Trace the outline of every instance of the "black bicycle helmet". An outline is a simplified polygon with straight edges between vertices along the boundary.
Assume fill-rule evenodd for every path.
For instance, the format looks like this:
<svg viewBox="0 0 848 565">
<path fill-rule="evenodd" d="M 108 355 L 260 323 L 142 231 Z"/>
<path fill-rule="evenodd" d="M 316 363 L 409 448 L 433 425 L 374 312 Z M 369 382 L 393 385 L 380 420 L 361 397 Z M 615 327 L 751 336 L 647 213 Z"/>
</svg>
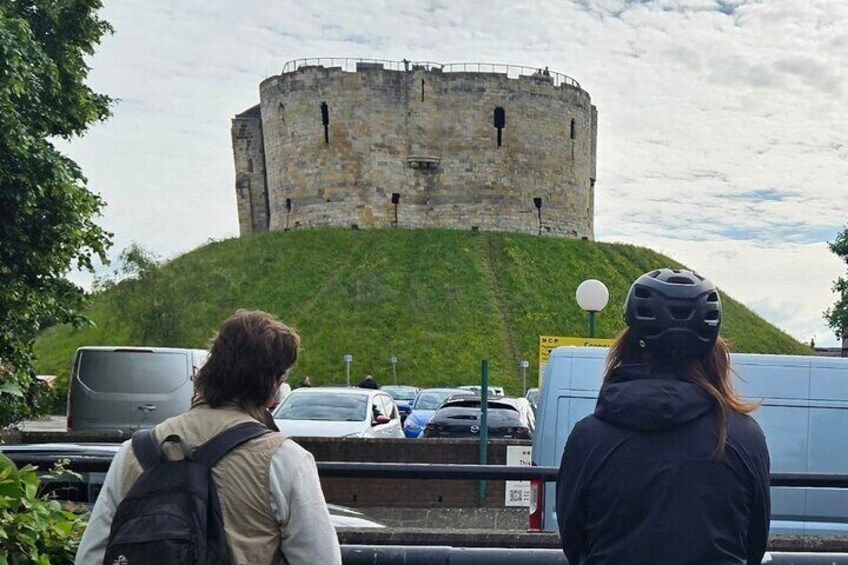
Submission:
<svg viewBox="0 0 848 565">
<path fill-rule="evenodd" d="M 700 357 L 711 349 L 717 338 L 722 317 L 722 307 L 717 289 L 710 281 L 691 271 L 664 268 L 643 274 L 631 286 L 624 308 L 625 321 L 640 341 L 640 345 L 657 356 L 675 359 L 690 359 Z"/>
</svg>

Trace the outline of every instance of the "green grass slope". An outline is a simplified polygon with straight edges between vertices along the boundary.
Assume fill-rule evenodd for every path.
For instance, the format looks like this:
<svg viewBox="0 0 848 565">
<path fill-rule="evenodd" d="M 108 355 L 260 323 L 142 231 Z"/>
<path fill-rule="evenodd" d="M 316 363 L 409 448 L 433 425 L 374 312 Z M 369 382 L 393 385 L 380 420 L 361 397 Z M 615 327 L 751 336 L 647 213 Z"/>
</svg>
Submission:
<svg viewBox="0 0 848 565">
<path fill-rule="evenodd" d="M 586 316 L 573 300 L 577 285 L 586 278 L 600 278 L 610 289 L 610 305 L 597 318 L 596 336 L 613 338 L 623 327 L 620 309 L 633 278 L 653 268 L 681 265 L 648 249 L 632 246 L 499 233 L 478 233 L 442 230 L 339 230 L 325 229 L 270 233 L 213 243 L 181 256 L 140 279 L 124 281 L 92 298 L 88 312 L 95 325 L 82 329 L 58 326 L 47 331 L 37 340 L 38 372 L 66 377 L 76 347 L 86 345 L 206 346 L 219 324 L 237 308 L 260 309 L 273 313 L 302 333 L 303 353 L 289 380 L 296 383 L 307 373 L 316 384 L 344 383 L 343 354 L 353 354 L 352 382 L 371 372 L 380 384 L 391 383 L 390 356 L 397 355 L 399 382 L 427 386 L 478 383 L 482 358 L 489 360 L 491 381 L 514 393 L 520 391 L 519 360 L 529 359 L 528 382 L 536 382 L 539 335 L 585 336 Z M 725 313 L 723 332 L 737 352 L 810 353 L 809 349 L 723 294 Z"/>
</svg>

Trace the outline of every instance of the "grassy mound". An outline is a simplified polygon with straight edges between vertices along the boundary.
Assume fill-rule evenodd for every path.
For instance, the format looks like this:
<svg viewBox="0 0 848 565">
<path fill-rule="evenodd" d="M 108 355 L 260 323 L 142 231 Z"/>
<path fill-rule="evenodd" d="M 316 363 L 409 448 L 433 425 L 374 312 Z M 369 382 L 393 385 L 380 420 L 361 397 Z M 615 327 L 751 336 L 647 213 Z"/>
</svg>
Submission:
<svg viewBox="0 0 848 565">
<path fill-rule="evenodd" d="M 597 316 L 596 336 L 612 338 L 624 327 L 620 309 L 633 278 L 653 268 L 681 265 L 648 249 L 632 246 L 499 233 L 478 233 L 442 230 L 320 230 L 276 232 L 212 243 L 93 296 L 87 313 L 95 325 L 81 330 L 57 326 L 44 333 L 36 343 L 39 373 L 57 374 L 66 379 L 75 348 L 82 345 L 129 345 L 205 347 L 217 326 L 237 308 L 261 309 L 275 314 L 301 332 L 304 353 L 289 380 L 296 383 L 308 373 L 315 384 L 345 383 L 344 353 L 353 354 L 351 378 L 354 383 L 370 372 L 381 385 L 392 382 L 390 356 L 398 356 L 397 372 L 400 383 L 428 386 L 478 383 L 482 358 L 490 361 L 490 380 L 514 393 L 520 391 L 519 360 L 529 359 L 528 381 L 536 381 L 539 335 L 585 336 L 587 318 L 574 301 L 575 288 L 586 278 L 599 278 L 610 288 L 610 306 Z M 737 352 L 810 353 L 808 348 L 723 294 L 725 313 L 723 332 Z"/>
</svg>

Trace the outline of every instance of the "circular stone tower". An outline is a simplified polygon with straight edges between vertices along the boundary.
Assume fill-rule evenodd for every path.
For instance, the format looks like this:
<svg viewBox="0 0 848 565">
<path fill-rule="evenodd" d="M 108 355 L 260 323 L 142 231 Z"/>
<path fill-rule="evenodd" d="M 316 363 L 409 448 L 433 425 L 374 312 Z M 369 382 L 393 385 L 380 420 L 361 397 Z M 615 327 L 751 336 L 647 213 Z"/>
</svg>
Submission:
<svg viewBox="0 0 848 565">
<path fill-rule="evenodd" d="M 593 214 L 596 161 L 597 112 L 588 95 L 573 79 L 552 71 L 502 65 L 315 59 L 288 62 L 282 73 L 260 83 L 260 104 L 235 117 L 232 130 L 241 235 L 259 231 L 325 226 L 354 227 L 434 227 L 515 232 L 594 239 Z"/>
</svg>

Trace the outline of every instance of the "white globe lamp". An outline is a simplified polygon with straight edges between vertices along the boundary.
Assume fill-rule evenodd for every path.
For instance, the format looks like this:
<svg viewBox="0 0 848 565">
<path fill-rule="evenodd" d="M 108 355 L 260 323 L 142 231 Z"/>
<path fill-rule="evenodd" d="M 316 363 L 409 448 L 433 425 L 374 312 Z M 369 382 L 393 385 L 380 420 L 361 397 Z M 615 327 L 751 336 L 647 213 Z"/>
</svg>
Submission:
<svg viewBox="0 0 848 565">
<path fill-rule="evenodd" d="M 601 281 L 594 279 L 586 279 L 578 287 L 576 291 L 576 300 L 581 309 L 588 312 L 589 316 L 589 337 L 594 337 L 595 313 L 599 312 L 605 308 L 609 300 L 609 292 L 607 288 Z"/>
</svg>

